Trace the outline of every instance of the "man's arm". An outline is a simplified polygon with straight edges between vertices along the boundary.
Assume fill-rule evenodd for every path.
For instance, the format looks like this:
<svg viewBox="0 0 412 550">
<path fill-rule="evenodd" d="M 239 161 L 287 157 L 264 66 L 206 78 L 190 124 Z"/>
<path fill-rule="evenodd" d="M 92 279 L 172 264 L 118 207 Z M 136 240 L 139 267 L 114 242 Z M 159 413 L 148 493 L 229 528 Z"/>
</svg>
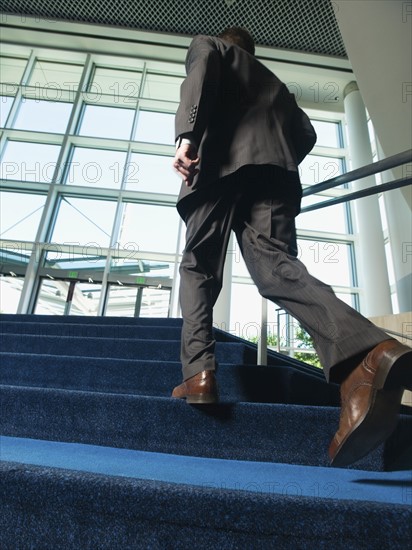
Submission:
<svg viewBox="0 0 412 550">
<path fill-rule="evenodd" d="M 176 171 L 181 174 L 187 186 L 192 185 L 194 176 L 198 173 L 197 167 L 200 161 L 198 157 L 197 150 L 206 128 L 217 97 L 220 78 L 220 54 L 215 43 L 210 37 L 199 36 L 194 38 L 189 48 L 186 60 L 186 68 L 187 76 L 181 87 L 181 101 L 175 117 L 175 128 L 177 149 L 173 165 Z"/>
</svg>

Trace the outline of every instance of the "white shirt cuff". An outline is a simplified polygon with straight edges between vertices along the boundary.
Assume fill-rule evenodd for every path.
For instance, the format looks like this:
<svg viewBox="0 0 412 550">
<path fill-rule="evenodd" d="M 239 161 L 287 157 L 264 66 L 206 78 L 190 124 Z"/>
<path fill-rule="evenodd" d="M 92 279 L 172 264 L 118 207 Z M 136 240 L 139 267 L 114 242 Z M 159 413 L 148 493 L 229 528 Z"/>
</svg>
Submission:
<svg viewBox="0 0 412 550">
<path fill-rule="evenodd" d="M 178 138 L 176 142 L 176 149 L 177 149 L 181 146 L 185 144 L 192 145 L 194 145 L 193 141 L 187 138 Z"/>
</svg>

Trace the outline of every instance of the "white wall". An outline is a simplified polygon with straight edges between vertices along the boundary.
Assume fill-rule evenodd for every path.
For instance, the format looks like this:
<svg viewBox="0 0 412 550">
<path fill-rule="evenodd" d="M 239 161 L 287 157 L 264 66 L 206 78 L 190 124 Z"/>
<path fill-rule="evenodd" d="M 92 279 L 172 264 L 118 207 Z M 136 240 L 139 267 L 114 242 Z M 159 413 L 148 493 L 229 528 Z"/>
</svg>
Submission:
<svg viewBox="0 0 412 550">
<path fill-rule="evenodd" d="M 389 156 L 412 148 L 412 3 L 401 0 L 333 0 L 337 20 L 354 73 L 365 104 L 371 117 L 385 155 Z M 411 208 L 412 206 L 410 188 L 404 195 Z M 402 172 L 404 176 L 406 172 L 412 173 L 412 166 L 408 166 Z"/>
</svg>

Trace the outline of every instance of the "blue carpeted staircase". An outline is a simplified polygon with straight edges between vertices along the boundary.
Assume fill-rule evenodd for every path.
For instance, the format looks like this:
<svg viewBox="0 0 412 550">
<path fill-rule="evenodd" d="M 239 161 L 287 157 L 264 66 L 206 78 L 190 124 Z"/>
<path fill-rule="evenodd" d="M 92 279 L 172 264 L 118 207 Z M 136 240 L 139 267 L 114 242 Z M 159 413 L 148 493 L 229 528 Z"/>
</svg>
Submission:
<svg viewBox="0 0 412 550">
<path fill-rule="evenodd" d="M 347 470 L 328 467 L 327 448 L 339 422 L 338 387 L 327 385 L 318 369 L 271 352 L 268 367 L 256 366 L 256 349 L 250 343 L 216 330 L 221 403 L 205 407 L 191 405 L 170 398 L 171 389 L 181 381 L 179 357 L 180 319 L 136 319 L 1 315 L 0 383 L 1 387 L 1 507 L 0 548 L 5 549 L 222 549 L 403 548 L 410 542 L 412 521 L 411 416 L 405 407 L 396 431 L 386 444 Z"/>
</svg>

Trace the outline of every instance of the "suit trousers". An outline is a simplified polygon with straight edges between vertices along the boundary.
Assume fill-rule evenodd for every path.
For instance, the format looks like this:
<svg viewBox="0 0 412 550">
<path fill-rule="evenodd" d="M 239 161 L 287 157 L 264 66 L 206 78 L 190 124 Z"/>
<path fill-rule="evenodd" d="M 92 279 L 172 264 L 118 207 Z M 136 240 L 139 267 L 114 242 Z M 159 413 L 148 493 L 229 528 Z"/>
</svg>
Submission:
<svg viewBox="0 0 412 550">
<path fill-rule="evenodd" d="M 376 344 L 388 339 L 388 335 L 335 296 L 331 287 L 310 275 L 303 263 L 297 257 L 295 218 L 300 209 L 301 187 L 297 174 L 272 166 L 245 166 L 210 187 L 196 192 L 196 199 L 185 215 L 186 231 L 186 243 L 180 268 L 180 299 L 183 321 L 181 345 L 181 357 L 184 380 L 204 370 L 215 370 L 217 366 L 213 333 L 213 308 L 222 287 L 224 263 L 231 230 L 235 232 L 241 252 L 251 276 L 260 294 L 278 305 L 292 315 L 312 337 L 327 380 L 333 382 L 340 382 Z"/>
</svg>

